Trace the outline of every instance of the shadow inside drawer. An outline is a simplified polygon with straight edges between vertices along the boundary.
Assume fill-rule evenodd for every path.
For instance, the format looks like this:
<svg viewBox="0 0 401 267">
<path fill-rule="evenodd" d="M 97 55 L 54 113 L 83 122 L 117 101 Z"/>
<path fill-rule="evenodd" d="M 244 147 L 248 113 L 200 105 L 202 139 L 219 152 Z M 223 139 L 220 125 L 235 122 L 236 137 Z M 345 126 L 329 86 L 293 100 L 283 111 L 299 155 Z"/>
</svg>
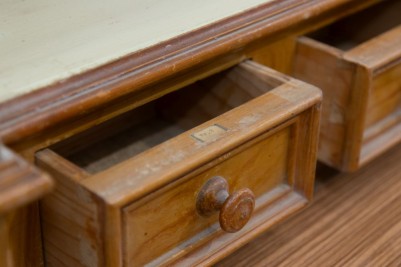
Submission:
<svg viewBox="0 0 401 267">
<path fill-rule="evenodd" d="M 265 80 L 259 80 L 243 71 L 238 71 L 235 67 L 205 79 L 197 82 L 177 91 L 164 96 L 80 134 L 58 144 L 52 148 L 56 152 L 90 173 L 97 173 L 143 152 L 188 130 L 247 102 L 265 93 L 283 83 L 275 79 Z"/>
<path fill-rule="evenodd" d="M 401 24 L 401 1 L 389 0 L 373 6 L 354 15 L 352 15 L 308 35 L 311 38 L 338 48 L 339 49 L 345 51 L 349 50 L 381 34 Z"/>
</svg>

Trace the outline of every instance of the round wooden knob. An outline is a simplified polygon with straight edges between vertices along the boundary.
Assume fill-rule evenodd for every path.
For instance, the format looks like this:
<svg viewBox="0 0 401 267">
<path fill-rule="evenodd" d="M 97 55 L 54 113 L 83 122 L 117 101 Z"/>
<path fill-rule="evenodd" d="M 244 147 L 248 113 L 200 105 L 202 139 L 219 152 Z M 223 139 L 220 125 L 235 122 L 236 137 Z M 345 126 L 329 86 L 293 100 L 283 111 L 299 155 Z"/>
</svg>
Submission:
<svg viewBox="0 0 401 267">
<path fill-rule="evenodd" d="M 230 195 L 228 191 L 228 183 L 223 177 L 215 176 L 208 180 L 198 193 L 196 207 L 199 214 L 203 216 L 208 216 L 217 211 L 220 211 L 219 221 L 222 229 L 227 232 L 231 233 L 236 232 L 243 228 L 250 218 L 252 214 L 255 204 L 255 197 L 250 189 L 246 188 L 239 190 Z"/>
</svg>

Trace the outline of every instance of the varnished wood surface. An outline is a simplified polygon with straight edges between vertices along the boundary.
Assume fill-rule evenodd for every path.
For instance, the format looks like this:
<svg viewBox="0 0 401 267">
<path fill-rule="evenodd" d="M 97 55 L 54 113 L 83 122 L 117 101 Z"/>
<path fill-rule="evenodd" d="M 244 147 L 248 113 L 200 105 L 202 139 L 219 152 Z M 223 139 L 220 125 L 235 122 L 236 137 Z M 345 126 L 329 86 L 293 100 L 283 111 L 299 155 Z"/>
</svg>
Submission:
<svg viewBox="0 0 401 267">
<path fill-rule="evenodd" d="M 38 165 L 52 175 L 56 183 L 56 190 L 44 198 L 40 203 L 40 209 L 42 228 L 42 234 L 46 266 L 74 266 L 78 267 L 89 266 L 104 266 L 103 255 L 103 245 L 101 241 L 100 221 L 99 217 L 101 216 L 96 199 L 88 192 L 79 185 L 79 181 L 85 179 L 90 175 L 83 170 L 64 160 L 49 150 L 41 151 L 41 157 L 38 161 Z"/>
<path fill-rule="evenodd" d="M 23 266 L 39 266 L 43 263 L 41 247 L 41 241 L 39 220 L 38 207 L 36 203 L 32 203 L 50 191 L 53 186 L 53 182 L 50 177 L 31 164 L 27 162 L 13 151 L 0 143 L 0 266 L 12 267 Z"/>
<path fill-rule="evenodd" d="M 216 265 L 218 266 L 295 266 L 299 267 L 344 266 L 360 267 L 371 266 L 401 266 L 401 174 L 400 168 L 401 145 L 399 145 L 353 174 L 343 174 L 324 168 L 318 172 L 318 184 L 316 196 L 312 205 L 305 210 L 281 225 L 272 229 Z"/>
<path fill-rule="evenodd" d="M 349 63 L 341 60 L 341 51 L 308 38 L 300 37 L 297 42 L 296 48 L 296 52 L 292 74 L 297 77 L 317 86 L 323 88 L 324 98 L 322 105 L 322 115 L 321 128 L 319 140 L 319 158 L 321 161 L 328 162 L 333 166 L 341 166 L 343 158 L 343 150 L 345 143 L 343 136 L 345 136 L 345 130 L 346 114 L 349 96 L 349 88 L 352 81 L 353 66 Z"/>
<path fill-rule="evenodd" d="M 0 267 L 22 267 L 43 266 L 44 262 L 43 263 L 42 245 L 40 229 L 40 221 L 37 202 L 0 215 Z"/>
<path fill-rule="evenodd" d="M 190 171 L 201 162 L 205 163 L 218 154 L 222 154 L 239 145 L 249 138 L 253 138 L 267 130 L 276 126 L 310 108 L 318 115 L 319 107 L 315 106 L 321 99 L 321 92 L 317 88 L 296 80 L 253 62 L 247 61 L 230 70 L 225 74 L 221 73 L 222 77 L 233 75 L 239 80 L 232 79 L 232 83 L 223 86 L 223 80 L 231 80 L 222 78 L 221 83 L 215 83 L 216 91 L 220 85 L 222 90 L 220 97 L 226 101 L 230 100 L 224 87 L 230 88 L 238 86 L 248 91 L 270 91 L 245 103 L 239 107 L 210 120 L 203 124 L 191 129 L 186 134 L 182 134 L 140 154 L 108 169 L 92 176 L 82 182 L 88 189 L 98 193 L 110 203 L 118 205 L 134 200 L 155 189 L 163 183 L 167 177 L 173 177 L 179 173 L 185 173 Z M 196 140 L 190 135 L 216 124 L 218 124 L 229 130 L 217 138 L 202 143 Z M 157 160 L 149 161 L 149 157 L 157 156 Z M 271 90 L 272 86 L 276 86 L 279 82 L 283 84 Z M 314 125 L 309 127 L 305 134 L 313 129 Z M 309 166 L 297 166 L 308 170 Z M 171 153 L 171 149 L 179 152 L 175 154 Z"/>
<path fill-rule="evenodd" d="M 395 144 L 401 141 L 401 117 L 400 113 L 401 101 L 401 83 L 399 78 L 401 74 L 401 18 L 395 15 L 401 8 L 400 1 L 386 1 L 378 5 L 346 18 L 316 32 L 311 34 L 311 38 L 303 37 L 299 38 L 295 51 L 293 76 L 321 88 L 324 96 L 321 137 L 319 147 L 319 159 L 329 165 L 344 171 L 350 171 L 355 170 L 379 155 Z"/>
<path fill-rule="evenodd" d="M 189 254 L 190 265 L 203 262 L 207 257 L 205 254 L 197 255 L 192 250 L 202 245 L 221 244 L 221 236 L 231 236 L 233 243 L 237 239 L 245 236 L 264 222 L 255 215 L 243 229 L 236 234 L 224 233 L 220 227 L 218 213 L 205 217 L 200 216 L 196 210 L 196 200 L 198 193 L 210 178 L 219 175 L 226 177 L 231 189 L 235 191 L 245 188 L 252 189 L 257 199 L 255 214 L 269 213 L 269 209 L 287 212 L 287 209 L 280 209 L 277 204 L 281 198 L 287 198 L 289 193 L 289 187 L 286 180 L 289 171 L 287 166 L 292 164 L 289 154 L 291 146 L 295 146 L 289 138 L 292 124 L 266 136 L 257 138 L 218 158 L 181 178 L 179 182 L 174 183 L 127 206 L 122 213 L 124 226 L 123 240 L 125 266 L 143 265 L 150 262 L 149 266 L 170 265 L 176 265 L 185 254 Z M 304 206 L 308 200 L 303 199 L 293 206 Z M 211 249 L 207 249 L 207 254 L 213 257 L 216 247 Z M 188 266 L 184 262 L 180 266 Z M 148 247 L 154 248 L 150 251 Z M 149 222 L 159 222 L 154 224 Z"/>
<path fill-rule="evenodd" d="M 52 174 L 57 181 L 57 190 L 42 202 L 44 247 L 48 256 L 45 261 L 59 265 L 66 263 L 86 266 L 88 262 L 105 262 L 106 266 L 169 265 L 192 266 L 196 264 L 210 264 L 217 261 L 248 240 L 305 206 L 312 195 L 320 112 L 321 92 L 316 88 L 250 61 L 246 61 L 218 75 L 199 81 L 197 85 L 206 85 L 202 91 L 183 89 L 170 99 L 162 98 L 150 103 L 162 107 L 154 116 L 144 116 L 149 120 L 155 118 L 158 122 L 163 112 L 170 124 L 183 127 L 183 133 L 170 139 L 151 132 L 156 142 L 149 142 L 147 134 L 130 139 L 134 145 L 143 143 L 150 148 L 142 152 L 130 149 L 128 159 L 125 149 L 111 147 L 112 159 L 106 153 L 104 158 L 117 164 L 94 173 L 86 173 L 79 161 L 71 161 L 74 157 L 64 158 L 48 149 L 36 153 L 38 165 Z M 208 179 L 218 175 L 225 176 L 233 192 L 245 187 L 251 189 L 257 199 L 252 217 L 240 232 L 227 234 L 219 228 L 217 214 L 207 218 L 201 217 L 196 210 L 196 194 Z M 76 144 L 79 140 L 78 136 L 67 145 L 60 146 L 60 152 L 68 154 L 68 146 L 76 153 L 84 154 L 94 146 L 79 150 Z M 96 140 L 105 129 L 91 132 Z M 136 130 L 122 128 L 123 133 L 128 135 Z M 83 140 L 84 146 L 91 136 L 85 132 Z M 153 107 L 138 110 L 146 115 Z M 133 126 L 146 122 L 142 120 L 130 122 Z M 56 260 L 61 251 L 65 260 Z M 101 146 L 107 146 L 107 142 L 97 140 Z M 119 163 L 115 162 L 115 156 L 123 160 Z M 104 127 L 112 127 L 111 121 Z M 86 253 L 81 254 L 83 245 Z M 116 120 L 117 125 L 123 120 Z"/>
<path fill-rule="evenodd" d="M 247 55 L 247 51 L 256 45 L 265 45 L 279 38 L 285 34 L 290 35 L 309 31 L 379 1 L 377 0 L 356 1 L 342 0 L 282 0 L 269 2 L 262 7 L 253 9 L 242 14 L 219 21 L 210 25 L 140 51 L 133 53 L 95 69 L 74 75 L 70 79 L 60 80 L 51 85 L 33 92 L 0 104 L 0 136 L 7 145 L 18 143 L 19 151 L 27 149 L 41 142 L 41 149 L 44 143 L 55 143 L 54 137 L 61 126 L 66 128 L 58 139 L 71 135 L 71 131 L 78 132 L 88 128 L 84 117 L 92 112 L 103 108 L 107 104 L 109 118 L 120 114 L 125 110 L 133 108 L 138 99 L 144 100 L 144 92 L 153 91 L 149 87 L 167 78 L 179 79 L 184 73 L 198 69 L 208 63 L 218 61 L 222 64 L 229 62 L 238 62 Z M 28 137 L 40 133 L 36 140 L 32 139 L 27 143 L 21 144 L 22 140 Z M 105 120 L 106 115 L 97 114 L 96 119 Z M 125 102 L 124 108 L 114 104 L 118 102 Z"/>
<path fill-rule="evenodd" d="M 0 215 L 7 212 L 20 208 L 37 199 L 50 191 L 53 185 L 52 181 L 48 175 L 42 172 L 32 165 L 27 162 L 18 155 L 0 143 Z"/>
<path fill-rule="evenodd" d="M 248 188 L 244 188 L 237 191 L 230 195 L 228 182 L 223 176 L 214 176 L 205 183 L 198 193 L 196 201 L 196 209 L 198 214 L 204 217 L 209 217 L 214 213 L 219 212 L 219 221 L 221 228 L 227 232 L 231 233 L 239 231 L 249 220 L 255 207 L 255 197 L 253 192 Z"/>
</svg>

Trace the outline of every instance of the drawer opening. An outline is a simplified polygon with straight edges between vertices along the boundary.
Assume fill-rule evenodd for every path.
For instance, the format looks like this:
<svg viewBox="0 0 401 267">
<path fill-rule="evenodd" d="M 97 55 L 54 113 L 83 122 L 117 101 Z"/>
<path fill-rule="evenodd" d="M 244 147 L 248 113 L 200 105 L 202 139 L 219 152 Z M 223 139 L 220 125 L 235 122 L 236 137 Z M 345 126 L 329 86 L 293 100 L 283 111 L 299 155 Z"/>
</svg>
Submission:
<svg viewBox="0 0 401 267">
<path fill-rule="evenodd" d="M 400 14 L 401 8 L 401 1 L 391 0 L 393 1 L 385 1 L 379 4 L 373 6 L 354 15 L 352 15 L 308 35 L 311 38 L 332 46 L 344 51 L 347 51 L 401 24 L 401 18 Z"/>
<path fill-rule="evenodd" d="M 281 85 L 285 81 L 261 75 L 249 70 L 242 64 L 205 79 L 198 81 L 175 92 L 168 94 L 85 132 L 64 141 L 51 148 L 56 152 L 90 173 L 97 173 L 115 165 L 159 144 L 247 102 Z"/>
</svg>

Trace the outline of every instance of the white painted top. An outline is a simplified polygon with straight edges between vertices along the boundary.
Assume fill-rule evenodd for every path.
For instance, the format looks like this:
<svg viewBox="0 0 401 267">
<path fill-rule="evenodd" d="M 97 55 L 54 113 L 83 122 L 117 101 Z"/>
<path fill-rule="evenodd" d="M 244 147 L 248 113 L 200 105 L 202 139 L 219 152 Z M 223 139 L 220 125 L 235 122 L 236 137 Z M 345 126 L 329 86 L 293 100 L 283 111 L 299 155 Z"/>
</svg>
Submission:
<svg viewBox="0 0 401 267">
<path fill-rule="evenodd" d="M 0 0 L 0 102 L 12 98 L 101 65 L 176 36 L 273 0 L 120 0 L 112 1 L 102 0 Z"/>
</svg>

